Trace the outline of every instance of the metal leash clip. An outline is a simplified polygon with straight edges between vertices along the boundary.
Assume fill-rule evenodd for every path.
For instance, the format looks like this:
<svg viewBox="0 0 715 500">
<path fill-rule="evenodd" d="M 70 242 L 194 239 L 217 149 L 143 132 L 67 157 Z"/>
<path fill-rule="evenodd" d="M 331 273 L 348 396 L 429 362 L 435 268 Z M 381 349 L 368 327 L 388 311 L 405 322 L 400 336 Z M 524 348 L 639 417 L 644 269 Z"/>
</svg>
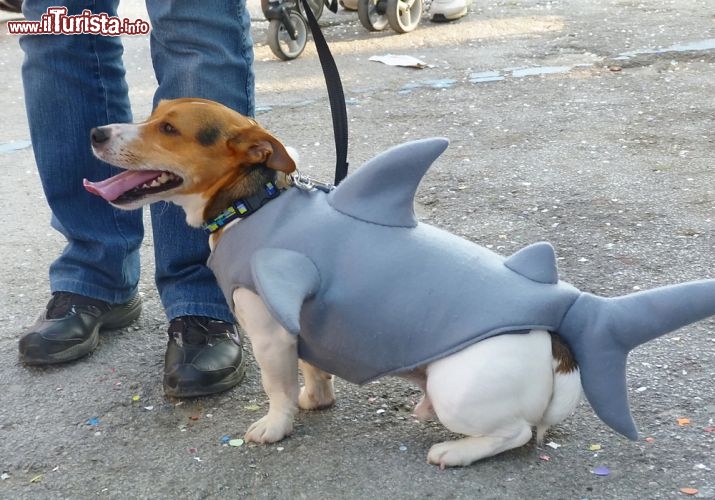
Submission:
<svg viewBox="0 0 715 500">
<path fill-rule="evenodd" d="M 289 175 L 292 184 L 299 189 L 306 191 L 310 191 L 316 189 L 327 193 L 334 189 L 334 185 L 317 181 L 302 173 L 298 169 Z"/>
</svg>

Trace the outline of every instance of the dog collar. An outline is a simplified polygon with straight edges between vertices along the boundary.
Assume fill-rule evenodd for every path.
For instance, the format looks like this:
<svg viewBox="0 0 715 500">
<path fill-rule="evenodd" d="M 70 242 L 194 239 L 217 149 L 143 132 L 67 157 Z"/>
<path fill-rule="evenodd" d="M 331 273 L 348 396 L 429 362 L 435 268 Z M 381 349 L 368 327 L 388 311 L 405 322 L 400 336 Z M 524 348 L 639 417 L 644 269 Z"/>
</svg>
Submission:
<svg viewBox="0 0 715 500">
<path fill-rule="evenodd" d="M 215 232 L 233 220 L 240 219 L 247 217 L 259 209 L 269 201 L 277 197 L 281 194 L 282 190 L 278 189 L 273 182 L 267 182 L 259 194 L 236 200 L 227 208 L 216 217 L 203 223 L 201 227 L 210 234 Z"/>
</svg>

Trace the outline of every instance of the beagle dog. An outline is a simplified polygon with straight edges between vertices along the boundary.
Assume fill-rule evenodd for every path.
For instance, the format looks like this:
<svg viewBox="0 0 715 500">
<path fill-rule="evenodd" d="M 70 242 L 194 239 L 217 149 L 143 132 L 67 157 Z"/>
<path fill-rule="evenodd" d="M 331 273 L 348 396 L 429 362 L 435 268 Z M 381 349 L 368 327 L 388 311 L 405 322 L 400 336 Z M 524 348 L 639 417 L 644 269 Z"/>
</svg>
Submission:
<svg viewBox="0 0 715 500">
<path fill-rule="evenodd" d="M 585 294 L 558 279 L 553 249 L 546 242 L 532 245 L 507 258 L 434 227 L 415 221 L 412 198 L 425 171 L 446 147 L 445 139 L 428 139 L 394 148 L 363 165 L 335 189 L 318 189 L 297 172 L 294 160 L 282 143 L 253 120 L 212 101 L 186 98 L 161 102 L 145 123 L 105 125 L 91 130 L 92 149 L 97 157 L 126 171 L 102 182 L 85 181 L 86 189 L 122 209 L 132 209 L 164 199 L 184 207 L 188 224 L 208 230 L 212 252 L 209 263 L 252 346 L 269 400 L 269 412 L 249 427 L 244 439 L 261 443 L 277 442 L 292 433 L 296 411 L 327 408 L 335 404 L 333 374 L 352 382 L 364 383 L 386 375 L 400 376 L 418 385 L 425 393 L 413 412 L 418 418 L 438 418 L 448 429 L 465 437 L 432 445 L 427 461 L 440 467 L 462 466 L 530 442 L 534 428 L 539 442 L 548 428 L 570 416 L 584 392 L 599 417 L 617 431 L 633 439 L 637 434 L 628 409 L 624 364 L 629 350 L 643 342 L 715 313 L 715 282 L 705 281 L 612 299 Z M 299 389 L 298 368 L 304 375 L 304 386 Z"/>
</svg>

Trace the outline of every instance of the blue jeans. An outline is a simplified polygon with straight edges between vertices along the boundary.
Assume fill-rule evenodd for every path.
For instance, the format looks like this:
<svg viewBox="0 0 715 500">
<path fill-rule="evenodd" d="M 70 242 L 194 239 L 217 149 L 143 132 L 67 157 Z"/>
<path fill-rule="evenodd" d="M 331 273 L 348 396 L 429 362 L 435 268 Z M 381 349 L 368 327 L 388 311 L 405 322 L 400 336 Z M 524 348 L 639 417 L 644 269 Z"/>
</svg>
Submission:
<svg viewBox="0 0 715 500">
<path fill-rule="evenodd" d="M 52 212 L 51 225 L 64 235 L 68 242 L 62 254 L 54 261 L 49 270 L 51 292 L 68 291 L 114 303 L 128 302 L 137 292 L 140 269 L 139 249 L 144 235 L 141 210 L 121 211 L 83 190 L 82 179 L 102 180 L 119 171 L 93 157 L 88 133 L 92 127 L 118 122 L 131 122 L 132 118 L 122 57 L 123 49 L 120 37 L 85 35 L 26 35 L 19 40 L 25 55 L 22 71 L 27 111 L 34 153 L 45 195 Z M 146 0 L 152 27 L 150 40 L 153 65 L 158 84 L 153 105 L 163 98 L 200 97 L 218 101 L 246 115 L 254 114 L 254 94 L 253 55 L 249 16 L 244 0 Z M 209 250 L 205 233 L 186 224 L 183 210 L 172 204 L 158 203 L 150 206 L 154 242 L 156 283 L 167 317 L 171 319 L 185 315 L 207 316 L 226 321 L 234 320 L 211 272 L 205 265 Z M 83 9 L 116 17 L 118 0 L 81 0 L 61 2 L 54 0 L 25 0 L 23 10 L 28 20 L 38 20 L 48 7 L 62 3 L 67 6 L 69 15 L 80 14 Z"/>
</svg>

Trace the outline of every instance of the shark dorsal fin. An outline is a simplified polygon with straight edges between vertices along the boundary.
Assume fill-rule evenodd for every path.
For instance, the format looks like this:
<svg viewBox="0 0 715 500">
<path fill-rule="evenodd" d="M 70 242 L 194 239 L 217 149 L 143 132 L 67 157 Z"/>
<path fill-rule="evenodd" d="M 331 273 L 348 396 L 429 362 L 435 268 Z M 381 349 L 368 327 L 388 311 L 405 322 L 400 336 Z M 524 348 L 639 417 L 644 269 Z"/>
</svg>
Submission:
<svg viewBox="0 0 715 500">
<path fill-rule="evenodd" d="M 449 140 L 442 138 L 431 138 L 410 142 L 396 146 L 371 159 L 344 180 L 329 196 L 329 203 L 337 211 L 364 221 L 386 226 L 405 227 L 413 227 L 417 225 L 413 207 L 415 191 L 426 171 L 448 146 Z"/>
<path fill-rule="evenodd" d="M 538 242 L 523 248 L 512 255 L 504 261 L 504 265 L 513 271 L 533 281 L 546 284 L 554 284 L 558 283 L 558 273 L 554 250 L 550 244 L 545 242 Z"/>
</svg>

